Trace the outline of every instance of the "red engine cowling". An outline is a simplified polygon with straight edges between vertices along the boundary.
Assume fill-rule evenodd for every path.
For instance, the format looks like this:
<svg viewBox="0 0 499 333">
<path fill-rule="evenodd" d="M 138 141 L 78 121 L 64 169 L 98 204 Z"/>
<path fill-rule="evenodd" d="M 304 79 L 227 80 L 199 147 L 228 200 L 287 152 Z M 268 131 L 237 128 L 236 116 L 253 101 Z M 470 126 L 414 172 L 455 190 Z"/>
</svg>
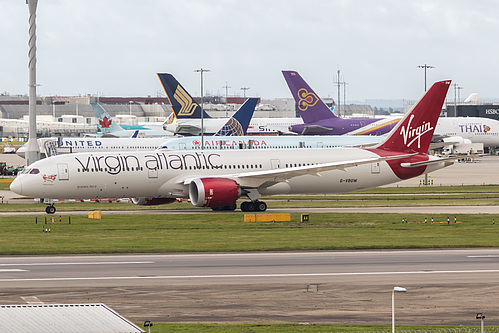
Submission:
<svg viewBox="0 0 499 333">
<path fill-rule="evenodd" d="M 140 198 L 133 198 L 131 199 L 134 204 L 139 205 L 151 206 L 152 205 L 159 205 L 172 203 L 176 201 L 176 199 L 174 198 L 148 198 L 142 197 Z"/>
<path fill-rule="evenodd" d="M 241 195 L 241 190 L 238 184 L 234 180 L 223 178 L 209 177 L 207 178 L 198 178 L 193 180 L 189 185 L 189 197 L 193 205 L 199 207 L 217 207 L 235 204 L 237 200 Z"/>
</svg>

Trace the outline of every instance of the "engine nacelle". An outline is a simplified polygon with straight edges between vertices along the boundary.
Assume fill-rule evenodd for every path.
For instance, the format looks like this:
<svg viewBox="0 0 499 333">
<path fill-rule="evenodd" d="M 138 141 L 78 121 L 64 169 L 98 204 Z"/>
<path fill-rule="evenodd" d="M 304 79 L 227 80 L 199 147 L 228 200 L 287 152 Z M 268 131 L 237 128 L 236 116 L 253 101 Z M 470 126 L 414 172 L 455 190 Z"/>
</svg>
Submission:
<svg viewBox="0 0 499 333">
<path fill-rule="evenodd" d="M 131 198 L 132 202 L 137 205 L 146 205 L 144 206 L 158 205 L 167 204 L 175 202 L 177 200 L 174 198 L 149 198 L 142 197 L 138 198 Z"/>
<path fill-rule="evenodd" d="M 189 185 L 189 197 L 193 205 L 199 207 L 215 207 L 226 206 L 234 204 L 241 195 L 241 190 L 238 184 L 233 180 L 225 178 L 207 177 L 209 178 L 198 178 L 193 180 Z"/>
</svg>

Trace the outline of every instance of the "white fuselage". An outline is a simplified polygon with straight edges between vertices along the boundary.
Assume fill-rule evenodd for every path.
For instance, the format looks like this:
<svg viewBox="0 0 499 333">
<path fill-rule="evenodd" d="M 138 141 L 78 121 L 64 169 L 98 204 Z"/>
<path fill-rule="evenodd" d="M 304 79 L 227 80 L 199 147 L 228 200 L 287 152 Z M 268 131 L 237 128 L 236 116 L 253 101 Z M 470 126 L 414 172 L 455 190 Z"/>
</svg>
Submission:
<svg viewBox="0 0 499 333">
<path fill-rule="evenodd" d="M 171 138 L 86 138 L 73 138 L 69 137 L 59 138 L 52 137 L 50 138 L 43 138 L 37 139 L 40 149 L 41 155 L 47 155 L 46 150 L 52 146 L 56 148 L 58 155 L 70 153 L 93 152 L 111 152 L 143 150 L 154 150 L 169 140 Z M 25 152 L 25 145 L 17 150 L 17 154 L 24 158 Z"/>
<path fill-rule="evenodd" d="M 355 136 L 344 135 L 340 136 L 229 136 L 225 137 L 209 136 L 204 137 L 204 150 L 231 149 L 282 149 L 305 148 L 329 148 L 349 146 L 370 146 L 381 142 L 386 137 L 382 136 Z M 190 137 L 174 138 L 164 142 L 161 148 L 165 149 L 180 150 L 201 150 L 201 137 L 197 136 L 195 137 Z"/>
<path fill-rule="evenodd" d="M 357 148 L 334 148 L 330 149 L 248 150 L 194 151 L 163 151 L 108 153 L 86 153 L 56 156 L 35 162 L 19 175 L 11 185 L 11 190 L 19 194 L 39 198 L 92 199 L 115 197 L 144 197 L 187 198 L 189 194 L 189 184 L 194 178 L 220 177 L 238 180 L 266 170 L 279 169 L 284 171 L 307 165 L 346 161 L 377 157 L 372 151 Z M 349 192 L 396 182 L 400 180 L 387 163 L 384 161 L 348 167 L 343 170 L 333 170 L 293 177 L 280 181 L 280 177 L 265 176 L 265 181 L 255 189 L 262 195 L 285 194 L 337 193 Z M 443 162 L 430 165 L 412 176 L 445 167 Z"/>
<path fill-rule="evenodd" d="M 252 118 L 248 127 L 247 132 L 248 135 L 264 135 L 275 134 L 279 132 L 289 132 L 287 128 L 291 125 L 303 123 L 302 119 L 297 117 L 298 118 Z M 192 126 L 201 129 L 201 119 L 193 119 L 179 118 L 174 123 L 162 125 L 164 129 L 173 133 L 177 133 L 178 129 L 182 126 Z M 227 123 L 228 118 L 207 118 L 203 119 L 204 134 L 212 134 L 217 132 L 223 126 Z M 192 133 L 197 135 L 199 133 Z"/>
<path fill-rule="evenodd" d="M 451 117 L 447 118 L 441 117 L 438 121 L 435 131 L 435 135 L 440 135 L 452 137 L 461 137 L 469 140 L 473 143 L 483 143 L 484 147 L 499 147 L 499 121 L 493 119 L 480 117 Z"/>
</svg>

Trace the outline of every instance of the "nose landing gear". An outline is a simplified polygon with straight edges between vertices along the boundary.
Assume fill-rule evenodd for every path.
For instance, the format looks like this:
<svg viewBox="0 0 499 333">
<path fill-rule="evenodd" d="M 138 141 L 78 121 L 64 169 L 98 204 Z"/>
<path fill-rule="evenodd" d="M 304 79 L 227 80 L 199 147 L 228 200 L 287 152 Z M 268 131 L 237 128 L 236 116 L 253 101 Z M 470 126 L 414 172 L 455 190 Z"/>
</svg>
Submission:
<svg viewBox="0 0 499 333">
<path fill-rule="evenodd" d="M 45 210 L 46 210 L 46 213 L 49 214 L 54 214 L 56 211 L 56 209 L 54 205 L 52 204 L 53 205 L 48 205 Z"/>
</svg>

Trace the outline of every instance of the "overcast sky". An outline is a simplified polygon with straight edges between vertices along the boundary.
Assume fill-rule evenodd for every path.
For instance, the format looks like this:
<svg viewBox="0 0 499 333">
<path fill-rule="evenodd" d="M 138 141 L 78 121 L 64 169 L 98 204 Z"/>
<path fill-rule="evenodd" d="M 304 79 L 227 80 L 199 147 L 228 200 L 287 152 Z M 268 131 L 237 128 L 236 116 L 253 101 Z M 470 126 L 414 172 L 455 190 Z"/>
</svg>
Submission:
<svg viewBox="0 0 499 333">
<path fill-rule="evenodd" d="M 347 100 L 384 99 L 418 99 L 424 91 L 424 71 L 416 66 L 427 64 L 437 67 L 427 71 L 428 85 L 437 80 L 451 79 L 462 87 L 461 100 L 474 91 L 480 93 L 481 99 L 499 98 L 499 2 L 478 0 L 405 0 L 271 0 L 180 0 L 86 0 L 82 1 L 39 0 L 37 11 L 37 78 L 39 95 L 71 95 L 140 96 L 164 94 L 156 72 L 171 72 L 192 95 L 200 95 L 200 74 L 192 72 L 201 67 L 212 71 L 204 74 L 205 92 L 225 95 L 224 87 L 228 81 L 230 96 L 242 95 L 241 87 L 250 87 L 245 95 L 266 98 L 291 97 L 280 70 L 297 70 L 319 95 L 336 97 L 338 91 L 334 85 L 338 68 L 346 85 Z M 24 0 L 0 0 L 0 92 L 28 94 L 28 7 Z M 453 100 L 453 90 L 447 96 Z"/>
</svg>

